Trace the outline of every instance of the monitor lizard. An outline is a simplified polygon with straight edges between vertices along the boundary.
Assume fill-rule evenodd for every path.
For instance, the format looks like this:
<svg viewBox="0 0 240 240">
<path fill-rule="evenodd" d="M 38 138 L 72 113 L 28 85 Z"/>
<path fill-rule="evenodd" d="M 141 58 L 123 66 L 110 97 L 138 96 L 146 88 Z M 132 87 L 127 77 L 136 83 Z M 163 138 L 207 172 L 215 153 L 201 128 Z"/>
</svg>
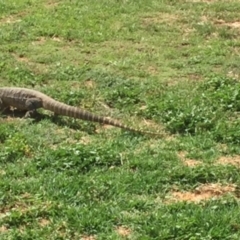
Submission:
<svg viewBox="0 0 240 240">
<path fill-rule="evenodd" d="M 58 101 L 48 96 L 41 92 L 34 90 L 26 88 L 12 87 L 0 87 L 0 109 L 4 109 L 9 107 L 13 107 L 22 110 L 27 110 L 26 116 L 31 116 L 35 113 L 38 108 L 41 108 L 52 111 L 54 114 L 66 116 L 74 118 L 79 119 L 110 125 L 121 128 L 126 130 L 143 134 L 160 135 L 159 133 L 140 130 L 141 129 L 136 129 L 123 124 L 114 119 L 112 119 L 94 114 L 88 111 L 72 106 L 66 104 Z"/>
</svg>

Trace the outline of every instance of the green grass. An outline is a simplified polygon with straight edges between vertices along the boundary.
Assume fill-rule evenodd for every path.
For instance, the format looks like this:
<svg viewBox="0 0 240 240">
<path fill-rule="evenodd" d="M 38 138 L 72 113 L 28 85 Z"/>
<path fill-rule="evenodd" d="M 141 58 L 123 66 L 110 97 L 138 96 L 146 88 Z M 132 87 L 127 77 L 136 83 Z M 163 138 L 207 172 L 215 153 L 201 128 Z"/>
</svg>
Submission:
<svg viewBox="0 0 240 240">
<path fill-rule="evenodd" d="M 9 115 L 0 115 L 0 239 L 189 239 L 193 240 L 240 239 L 239 190 L 240 177 L 238 165 L 217 164 L 220 157 L 240 159 L 240 103 L 239 58 L 240 42 L 239 13 L 240 1 L 170 1 L 144 0 L 140 1 L 116 0 L 89 1 L 33 0 L 6 1 L 0 0 L 0 86 L 13 86 L 34 88 L 70 105 L 80 106 L 98 114 L 112 116 L 133 127 L 151 131 L 161 131 L 161 136 L 157 137 L 139 135 L 113 128 L 106 128 L 98 124 L 62 117 L 55 119 L 49 113 L 42 111 L 46 116 L 41 120 L 23 119 Z M 192 192 L 204 185 L 217 184 L 221 186 L 236 186 L 235 191 L 216 197 L 200 202 L 171 201 L 172 192 Z M 181 153 L 200 164 L 193 167 L 187 166 L 181 158 Z"/>
</svg>

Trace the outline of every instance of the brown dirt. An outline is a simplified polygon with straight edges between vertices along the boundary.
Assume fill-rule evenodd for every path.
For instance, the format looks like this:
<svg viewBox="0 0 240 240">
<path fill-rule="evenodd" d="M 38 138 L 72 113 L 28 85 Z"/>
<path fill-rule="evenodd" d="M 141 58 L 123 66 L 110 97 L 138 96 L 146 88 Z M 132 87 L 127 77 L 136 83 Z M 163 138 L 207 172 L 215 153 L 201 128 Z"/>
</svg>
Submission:
<svg viewBox="0 0 240 240">
<path fill-rule="evenodd" d="M 198 74 L 188 74 L 188 79 L 192 80 L 193 81 L 202 81 L 203 80 L 203 76 Z"/>
<path fill-rule="evenodd" d="M 20 62 L 24 62 L 28 63 L 29 61 L 30 60 L 22 55 L 12 54 L 12 55 L 16 60 Z"/>
<path fill-rule="evenodd" d="M 204 3 L 213 3 L 219 1 L 217 0 L 190 0 L 187 2 L 201 3 L 201 2 Z"/>
<path fill-rule="evenodd" d="M 6 172 L 4 170 L 0 170 L 0 175 L 3 175 L 1 176 L 6 175 Z"/>
<path fill-rule="evenodd" d="M 32 71 L 36 73 L 41 73 L 41 74 L 48 71 L 48 68 L 46 64 L 39 63 L 35 62 L 28 58 L 23 55 L 14 53 L 12 53 L 12 55 L 15 59 L 15 60 L 19 62 L 27 65 L 31 70 Z"/>
<path fill-rule="evenodd" d="M 187 153 L 183 151 L 180 152 L 178 152 L 178 157 L 180 158 L 184 165 L 188 166 L 189 167 L 195 167 L 203 163 L 194 159 L 187 158 L 186 155 Z"/>
<path fill-rule="evenodd" d="M 159 73 L 159 71 L 157 67 L 155 66 L 148 66 L 147 68 L 147 72 L 151 75 L 158 75 Z"/>
<path fill-rule="evenodd" d="M 31 43 L 34 45 L 41 45 L 45 43 L 46 42 L 46 38 L 44 37 L 39 37 L 34 41 Z"/>
<path fill-rule="evenodd" d="M 8 16 L 10 17 L 3 18 L 0 20 L 0 24 L 12 24 L 17 22 L 21 22 L 21 19 L 13 17 L 14 16 Z"/>
<path fill-rule="evenodd" d="M 225 21 L 221 19 L 217 19 L 214 23 L 218 25 L 229 26 L 227 27 L 235 28 L 239 28 L 240 30 L 240 21 L 229 22 L 225 22 Z"/>
<path fill-rule="evenodd" d="M 59 2 L 53 0 L 49 0 L 45 3 L 45 7 L 49 9 L 52 9 L 58 6 L 59 4 Z"/>
<path fill-rule="evenodd" d="M 120 226 L 116 228 L 116 231 L 120 236 L 125 237 L 129 236 L 130 235 L 132 231 L 128 228 L 121 226 Z"/>
<path fill-rule="evenodd" d="M 238 155 L 236 156 L 224 156 L 219 158 L 217 162 L 218 164 L 227 165 L 233 165 L 239 167 L 240 167 L 240 156 Z"/>
<path fill-rule="evenodd" d="M 15 14 L 13 14 L 9 16 L 4 17 L 0 19 L 0 24 L 12 24 L 17 22 L 21 22 L 22 21 L 21 18 L 29 14 L 29 12 L 27 11 L 21 11 L 23 12 L 19 12 Z"/>
<path fill-rule="evenodd" d="M 193 202 L 197 203 L 211 199 L 215 199 L 220 197 L 228 193 L 232 193 L 236 190 L 236 185 L 232 184 L 227 185 L 223 185 L 216 183 L 212 183 L 208 184 L 204 184 L 196 188 L 194 191 L 190 192 L 184 191 L 185 192 L 177 191 L 173 191 L 168 198 L 168 202 L 184 201 L 189 202 Z"/>
<path fill-rule="evenodd" d="M 9 230 L 8 229 L 6 226 L 2 225 L 1 227 L 0 225 L 0 233 L 4 233 Z"/>
<path fill-rule="evenodd" d="M 232 71 L 229 71 L 227 74 L 227 76 L 231 78 L 240 79 L 240 75 L 239 74 Z"/>
<path fill-rule="evenodd" d="M 91 235 L 89 236 L 83 236 L 82 235 L 81 240 L 96 240 L 96 237 Z"/>
<path fill-rule="evenodd" d="M 90 80 L 85 81 L 84 85 L 89 89 L 90 88 L 91 89 L 95 88 L 96 84 L 95 81 L 88 79 Z"/>
<path fill-rule="evenodd" d="M 179 16 L 178 16 L 175 14 L 166 13 L 160 12 L 156 12 L 158 13 L 154 13 L 150 16 L 151 15 L 143 16 L 142 19 L 143 25 L 147 26 L 153 24 L 159 23 L 163 23 L 167 22 L 168 24 L 172 24 L 179 20 Z"/>
<path fill-rule="evenodd" d="M 40 219 L 39 224 L 41 227 L 44 227 L 50 224 L 50 221 L 46 219 L 42 218 L 44 219 Z"/>
<path fill-rule="evenodd" d="M 84 145 L 87 145 L 91 143 L 92 141 L 90 137 L 88 136 L 85 136 L 81 137 L 81 138 L 79 142 Z"/>
</svg>

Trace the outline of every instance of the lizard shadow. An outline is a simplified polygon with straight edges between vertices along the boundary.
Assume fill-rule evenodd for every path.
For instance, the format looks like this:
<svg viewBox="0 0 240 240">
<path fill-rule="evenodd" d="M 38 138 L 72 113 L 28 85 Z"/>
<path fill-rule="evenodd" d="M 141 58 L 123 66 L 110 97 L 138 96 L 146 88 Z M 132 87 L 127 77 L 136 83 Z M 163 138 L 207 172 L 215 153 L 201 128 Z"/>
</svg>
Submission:
<svg viewBox="0 0 240 240">
<path fill-rule="evenodd" d="M 0 111 L 1 117 L 4 118 L 24 118 L 24 117 L 26 113 L 26 111 L 14 110 L 12 110 L 8 108 L 5 109 Z"/>
<path fill-rule="evenodd" d="M 48 120 L 61 127 L 67 127 L 73 130 L 80 130 L 89 134 L 93 134 L 96 133 L 96 128 L 94 124 L 95 123 L 83 122 L 79 122 L 78 119 L 69 119 L 55 114 L 51 115 L 46 114 L 41 112 L 41 113 L 36 111 L 33 115 L 29 116 L 26 116 L 27 111 L 23 110 L 19 110 L 17 109 L 13 110 L 9 109 L 4 110 L 0 112 L 2 118 L 20 118 L 24 119 L 25 118 L 30 118 L 32 119 L 32 123 L 36 123 L 40 122 L 44 120 Z"/>
<path fill-rule="evenodd" d="M 61 116 L 55 114 L 50 116 L 48 115 L 47 119 L 48 119 L 54 123 L 55 124 L 62 127 L 67 127 L 73 130 L 80 130 L 84 132 L 87 132 L 88 134 L 92 134 L 96 133 L 96 128 L 94 124 L 92 123 L 87 122 L 79 121 L 79 119 L 74 119 Z"/>
</svg>

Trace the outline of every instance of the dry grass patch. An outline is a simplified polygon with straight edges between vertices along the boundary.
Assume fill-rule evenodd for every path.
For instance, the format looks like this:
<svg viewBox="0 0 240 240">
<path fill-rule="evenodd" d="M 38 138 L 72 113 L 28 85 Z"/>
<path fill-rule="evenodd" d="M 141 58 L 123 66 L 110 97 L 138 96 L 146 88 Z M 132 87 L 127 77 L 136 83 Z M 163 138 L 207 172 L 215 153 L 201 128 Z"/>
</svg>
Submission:
<svg viewBox="0 0 240 240">
<path fill-rule="evenodd" d="M 227 26 L 232 28 L 236 28 L 240 29 L 240 21 L 228 22 L 227 22 L 222 19 L 217 19 L 217 20 L 213 22 L 216 24 L 222 26 Z"/>
<path fill-rule="evenodd" d="M 64 39 L 55 35 L 56 36 L 49 37 L 45 37 L 41 36 L 36 38 L 36 40 L 31 43 L 34 45 L 40 44 L 39 45 L 43 44 L 47 41 L 49 40 L 50 42 L 50 40 L 56 42 L 64 42 L 62 41 L 69 42 Z"/>
<path fill-rule="evenodd" d="M 132 233 L 131 229 L 126 227 L 120 226 L 116 228 L 116 232 L 121 236 L 123 237 L 127 237 Z"/>
<path fill-rule="evenodd" d="M 27 66 L 30 70 L 36 74 L 42 74 L 48 72 L 48 68 L 46 64 L 42 63 L 39 63 L 35 62 L 23 55 L 22 54 L 12 53 L 12 55 L 16 61 L 17 62 L 19 62 Z"/>
<path fill-rule="evenodd" d="M 195 73 L 196 74 L 190 74 L 192 73 L 188 74 L 188 79 L 192 81 L 203 81 L 203 76 Z"/>
<path fill-rule="evenodd" d="M 25 193 L 18 197 L 18 201 L 17 199 L 15 202 L 0 208 L 0 219 L 6 218 L 10 216 L 13 212 L 18 212 L 22 214 L 27 214 L 25 213 L 30 212 L 37 209 L 44 209 L 44 210 L 48 209 L 52 205 L 51 202 L 45 202 L 40 204 L 36 204 L 36 202 L 34 202 L 33 198 L 29 193 Z"/>
<path fill-rule="evenodd" d="M 240 26 L 240 21 L 226 22 L 225 20 L 221 19 L 209 19 L 209 17 L 204 15 L 200 17 L 201 22 L 200 20 L 199 24 L 203 24 L 210 23 L 214 24 L 218 26 L 226 26 L 232 28 L 238 28 L 239 30 Z"/>
<path fill-rule="evenodd" d="M 81 237 L 81 240 L 95 240 L 98 239 L 94 236 L 92 235 L 86 236 L 88 235 L 85 235 Z"/>
<path fill-rule="evenodd" d="M 38 37 L 34 42 L 33 40 L 32 45 L 41 45 L 45 43 L 46 42 L 46 38 L 44 37 Z"/>
<path fill-rule="evenodd" d="M 25 213 L 31 210 L 32 204 L 30 204 L 30 205 L 24 202 L 16 201 L 15 203 L 8 206 L 1 207 L 0 210 L 0 218 L 2 219 L 9 216 L 12 212 L 16 211 L 18 212 Z"/>
<path fill-rule="evenodd" d="M 6 171 L 2 170 L 0 170 L 0 175 L 3 175 L 1 176 L 6 175 Z"/>
<path fill-rule="evenodd" d="M 39 220 L 39 225 L 42 227 L 44 227 L 50 224 L 50 221 L 47 219 L 43 219 L 45 218 Z"/>
<path fill-rule="evenodd" d="M 216 0 L 192 0 L 187 2 L 199 3 L 203 2 L 204 3 L 212 3 L 218 1 Z"/>
<path fill-rule="evenodd" d="M 236 79 L 240 79 L 240 74 L 233 71 L 229 71 L 227 74 L 228 77 Z"/>
<path fill-rule="evenodd" d="M 239 167 L 240 167 L 240 156 L 238 155 L 236 156 L 224 156 L 219 158 L 217 162 L 218 164 L 227 165 L 233 165 Z"/>
<path fill-rule="evenodd" d="M 88 89 L 95 89 L 96 87 L 96 82 L 93 80 L 89 79 L 84 82 L 84 86 Z M 81 88 L 81 84 L 79 82 L 79 90 Z"/>
<path fill-rule="evenodd" d="M 224 186 L 220 184 L 216 183 L 212 183 L 208 184 L 205 184 L 201 185 L 191 192 L 183 191 L 185 192 L 176 191 L 172 192 L 169 198 L 168 199 L 169 202 L 173 202 L 182 201 L 198 203 L 202 201 L 207 201 L 205 200 L 220 198 L 220 197 L 229 193 L 233 193 L 236 189 L 236 185 L 232 184 L 226 185 Z"/>
<path fill-rule="evenodd" d="M 176 14 L 173 14 L 161 12 L 156 12 L 158 13 L 153 13 L 150 15 L 146 15 L 142 17 L 142 22 L 144 26 L 146 26 L 154 24 L 162 23 L 166 23 L 171 25 L 177 22 L 180 18 L 180 16 Z"/>
<path fill-rule="evenodd" d="M 0 228 L 0 233 L 4 233 L 8 231 L 8 228 L 6 226 L 2 225 Z"/>
<path fill-rule="evenodd" d="M 21 54 L 18 55 L 18 54 L 13 53 L 12 56 L 19 62 L 29 63 L 30 60 L 26 57 L 25 57 Z"/>
<path fill-rule="evenodd" d="M 147 71 L 150 75 L 154 75 L 155 76 L 159 74 L 159 70 L 157 66 L 149 66 L 147 67 Z"/>
<path fill-rule="evenodd" d="M 0 20 L 0 25 L 3 24 L 12 24 L 23 21 L 21 19 L 21 18 L 29 14 L 31 12 L 25 11 L 21 11 L 15 14 L 12 14 L 8 16 L 4 17 L 1 19 Z"/>
<path fill-rule="evenodd" d="M 7 110 L 6 116 L 8 117 L 4 118 L 0 118 L 0 124 L 3 123 L 7 123 L 5 122 L 12 123 L 18 123 L 22 120 L 20 118 L 16 118 L 19 116 L 16 114 L 15 115 L 13 110 L 9 110 L 8 112 Z M 4 113 L 5 115 L 5 112 Z"/>
<path fill-rule="evenodd" d="M 53 0 L 49 0 L 43 5 L 48 9 L 52 9 L 58 6 L 59 4 L 59 2 Z"/>
<path fill-rule="evenodd" d="M 201 164 L 200 162 L 192 159 L 186 159 L 185 161 L 184 159 L 184 164 L 189 167 L 195 167 Z"/>
<path fill-rule="evenodd" d="M 92 139 L 88 136 L 85 136 L 81 137 L 82 138 L 78 141 L 72 141 L 71 144 L 78 142 L 84 145 L 87 145 L 91 143 L 92 141 Z"/>
<path fill-rule="evenodd" d="M 180 158 L 184 165 L 188 166 L 189 167 L 195 167 L 203 163 L 193 159 L 190 159 L 186 157 L 187 153 L 183 151 L 180 152 L 177 153 L 179 154 L 177 154 L 179 158 Z"/>
<path fill-rule="evenodd" d="M 16 17 L 12 16 L 7 16 L 9 17 L 3 18 L 0 20 L 0 24 L 13 24 L 19 22 L 23 21 L 22 20 Z"/>
</svg>

